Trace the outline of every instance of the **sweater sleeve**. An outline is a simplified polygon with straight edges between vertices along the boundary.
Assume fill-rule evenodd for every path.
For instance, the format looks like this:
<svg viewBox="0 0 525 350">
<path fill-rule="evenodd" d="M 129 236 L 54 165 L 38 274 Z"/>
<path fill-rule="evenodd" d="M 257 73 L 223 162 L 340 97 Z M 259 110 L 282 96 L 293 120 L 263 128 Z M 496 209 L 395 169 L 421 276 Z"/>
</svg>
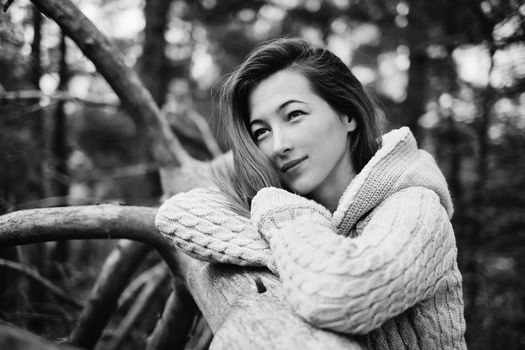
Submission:
<svg viewBox="0 0 525 350">
<path fill-rule="evenodd" d="M 171 197 L 160 206 L 155 219 L 155 224 L 158 230 L 184 252 L 189 255 L 200 260 L 211 262 L 228 263 L 247 266 L 267 266 L 271 271 L 276 271 L 274 260 L 267 242 L 262 239 L 249 219 L 237 214 L 226 205 L 226 199 L 222 193 L 216 189 L 210 188 L 198 188 Z"/>
<path fill-rule="evenodd" d="M 256 196 L 252 205 L 252 215 L 261 234 L 269 240 L 284 288 L 286 297 L 292 308 L 309 322 L 319 327 L 352 334 L 365 334 L 379 327 L 387 320 L 401 313 L 412 306 L 436 293 L 440 281 L 453 265 L 456 258 L 455 241 L 450 221 L 436 194 L 429 190 L 419 187 L 411 187 L 398 192 L 385 200 L 373 213 L 370 220 L 359 237 L 351 238 L 336 234 L 331 228 L 329 218 L 319 212 L 315 207 L 305 215 L 306 199 L 290 194 L 284 195 L 282 190 L 270 191 L 260 197 Z M 296 202 L 287 209 L 279 204 L 287 201 L 282 197 L 287 197 L 288 203 Z"/>
</svg>

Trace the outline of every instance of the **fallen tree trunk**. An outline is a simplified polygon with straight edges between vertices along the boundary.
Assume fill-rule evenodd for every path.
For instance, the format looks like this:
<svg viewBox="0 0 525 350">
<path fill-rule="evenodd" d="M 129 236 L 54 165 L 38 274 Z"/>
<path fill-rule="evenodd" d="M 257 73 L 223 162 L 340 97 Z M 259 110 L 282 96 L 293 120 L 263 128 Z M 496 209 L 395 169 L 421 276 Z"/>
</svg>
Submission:
<svg viewBox="0 0 525 350">
<path fill-rule="evenodd" d="M 185 280 L 191 293 L 215 335 L 211 348 L 216 349 L 266 349 L 270 348 L 291 349 L 360 349 L 358 342 L 349 337 L 316 328 L 306 323 L 293 313 L 283 300 L 282 288 L 278 279 L 263 268 L 246 268 L 229 265 L 213 265 L 193 259 L 176 251 L 173 247 L 154 227 L 154 209 L 149 208 L 101 205 L 93 206 L 25 210 L 0 216 L 0 247 L 62 239 L 115 238 L 123 238 L 137 240 L 153 245 L 166 259 L 171 271 Z M 260 278 L 259 289 L 256 284 L 256 279 Z"/>
<path fill-rule="evenodd" d="M 268 270 L 260 268 L 248 268 L 230 265 L 206 264 L 192 260 L 186 267 L 186 278 L 191 292 L 215 335 L 211 348 L 215 349 L 325 349 L 360 349 L 364 348 L 355 339 L 328 331 L 324 331 L 309 324 L 293 313 L 290 307 L 285 303 L 281 284 L 277 277 L 271 274 Z"/>
</svg>

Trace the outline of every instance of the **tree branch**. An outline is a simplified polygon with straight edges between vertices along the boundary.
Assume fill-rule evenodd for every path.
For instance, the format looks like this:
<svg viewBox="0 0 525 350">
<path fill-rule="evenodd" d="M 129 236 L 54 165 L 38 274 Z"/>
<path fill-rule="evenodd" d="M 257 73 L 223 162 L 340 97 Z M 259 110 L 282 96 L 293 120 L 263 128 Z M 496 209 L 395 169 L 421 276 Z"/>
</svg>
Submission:
<svg viewBox="0 0 525 350">
<path fill-rule="evenodd" d="M 173 280 L 173 290 L 169 297 L 163 312 L 162 318 L 157 323 L 152 333 L 148 339 L 146 350 L 173 349 L 183 349 L 186 342 L 194 320 L 198 310 L 194 300 L 188 291 L 185 285 L 179 282 Z"/>
<path fill-rule="evenodd" d="M 69 350 L 80 349 L 72 347 L 54 344 L 32 333 L 20 328 L 10 325 L 4 324 L 0 324 L 0 349 L 7 349 L 14 350 L 18 349 L 29 350 Z"/>
<path fill-rule="evenodd" d="M 120 98 L 123 105 L 139 126 L 147 129 L 149 139 L 153 147 L 155 159 L 161 164 L 171 164 L 175 162 L 182 165 L 192 160 L 172 131 L 166 118 L 161 114 L 150 93 L 145 89 L 136 72 L 125 64 L 123 59 L 113 45 L 75 5 L 69 0 L 32 0 L 42 13 L 55 20 L 65 33 L 78 45 L 80 49 L 94 64 Z"/>
<path fill-rule="evenodd" d="M 118 309 L 122 309 L 127 308 L 133 303 L 136 296 L 151 279 L 152 273 L 157 269 L 159 264 L 163 264 L 162 262 L 153 266 L 142 272 L 131 281 L 126 288 L 121 294 L 118 301 Z"/>
<path fill-rule="evenodd" d="M 24 244 L 61 240 L 82 239 L 118 239 L 122 238 L 146 243 L 155 248 L 166 262 L 172 273 L 178 274 L 179 264 L 176 250 L 154 227 L 155 208 L 130 206 L 123 206 L 108 204 L 101 205 L 20 210 L 0 216 L 0 248 Z"/>
<path fill-rule="evenodd" d="M 91 291 L 85 308 L 80 316 L 75 328 L 70 335 L 70 341 L 72 344 L 86 348 L 93 348 L 99 339 L 111 316 L 118 304 L 119 297 L 126 286 L 130 278 L 147 255 L 151 251 L 151 247 L 137 242 L 122 240 L 117 245 L 115 249 L 110 253 L 103 266 Z"/>
<path fill-rule="evenodd" d="M 158 265 L 153 269 L 150 280 L 148 281 L 131 308 L 127 314 L 123 319 L 117 329 L 115 330 L 113 339 L 104 347 L 108 350 L 115 350 L 119 348 L 122 342 L 133 326 L 139 317 L 151 302 L 151 300 L 155 295 L 156 290 L 159 288 L 169 275 L 164 264 Z"/>
</svg>

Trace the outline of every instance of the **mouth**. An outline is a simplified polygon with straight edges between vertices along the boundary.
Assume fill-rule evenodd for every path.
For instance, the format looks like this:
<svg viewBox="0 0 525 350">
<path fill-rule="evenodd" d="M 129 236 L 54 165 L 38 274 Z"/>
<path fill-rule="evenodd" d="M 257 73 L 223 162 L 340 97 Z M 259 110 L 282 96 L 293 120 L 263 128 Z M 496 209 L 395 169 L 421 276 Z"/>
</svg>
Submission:
<svg viewBox="0 0 525 350">
<path fill-rule="evenodd" d="M 302 162 L 308 157 L 306 156 L 304 156 L 304 157 L 293 160 L 286 162 L 282 165 L 281 165 L 280 170 L 283 174 L 284 173 L 290 170 L 295 167 Z"/>
</svg>

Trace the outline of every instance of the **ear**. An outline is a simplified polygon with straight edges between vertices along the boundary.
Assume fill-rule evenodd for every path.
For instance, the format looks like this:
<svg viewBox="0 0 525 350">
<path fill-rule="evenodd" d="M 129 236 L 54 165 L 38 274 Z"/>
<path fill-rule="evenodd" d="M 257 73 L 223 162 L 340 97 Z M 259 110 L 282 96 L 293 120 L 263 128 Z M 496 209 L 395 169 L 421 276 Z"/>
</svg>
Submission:
<svg viewBox="0 0 525 350">
<path fill-rule="evenodd" d="M 356 124 L 355 118 L 351 118 L 348 116 L 343 116 L 342 121 L 345 126 L 346 130 L 349 132 L 355 131 L 357 127 L 357 122 Z"/>
</svg>

